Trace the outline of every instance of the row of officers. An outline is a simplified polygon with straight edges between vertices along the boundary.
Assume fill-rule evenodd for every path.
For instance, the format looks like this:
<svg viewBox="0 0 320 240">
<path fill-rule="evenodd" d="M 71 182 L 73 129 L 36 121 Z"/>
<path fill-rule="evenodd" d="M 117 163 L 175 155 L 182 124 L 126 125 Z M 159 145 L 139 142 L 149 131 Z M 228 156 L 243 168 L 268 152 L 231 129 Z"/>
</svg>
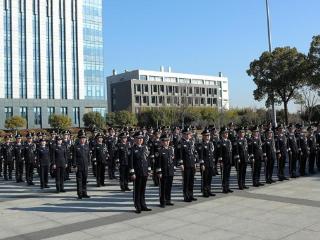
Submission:
<svg viewBox="0 0 320 240">
<path fill-rule="evenodd" d="M 143 128 L 139 130 L 131 129 L 123 129 L 117 134 L 113 128 L 109 129 L 107 134 L 95 132 L 92 138 L 88 140 L 85 132 L 80 130 L 76 141 L 70 140 L 70 132 L 65 132 L 62 137 L 53 135 L 49 141 L 43 136 L 39 136 L 36 141 L 31 134 L 26 135 L 27 142 L 23 143 L 20 135 L 16 136 L 15 144 L 11 142 L 10 136 L 5 136 L 5 143 L 1 144 L 0 158 L 5 180 L 12 179 L 12 171 L 15 166 L 16 182 L 23 182 L 23 172 L 25 167 L 25 178 L 28 185 L 33 185 L 33 172 L 36 167 L 40 177 L 40 188 L 47 188 L 49 172 L 56 180 L 56 192 L 64 192 L 64 182 L 69 179 L 69 173 L 74 170 L 76 175 L 78 199 L 88 198 L 87 189 L 87 180 L 90 163 L 96 179 L 97 187 L 104 186 L 105 182 L 106 168 L 110 179 L 115 179 L 115 169 L 119 169 L 121 191 L 130 191 L 129 182 L 133 181 L 134 191 L 134 203 L 137 213 L 151 210 L 146 206 L 145 195 L 148 176 L 152 177 L 154 184 L 159 187 L 160 206 L 173 205 L 171 198 L 171 190 L 174 176 L 177 168 L 181 168 L 183 183 L 183 191 L 184 201 L 189 202 L 198 200 L 193 196 L 195 174 L 198 169 L 201 177 L 201 190 L 204 197 L 215 196 L 211 189 L 213 176 L 220 174 L 223 194 L 232 192 L 229 184 L 232 165 L 236 168 L 238 186 L 240 190 L 248 188 L 246 184 L 246 176 L 247 166 L 251 165 L 253 186 L 258 187 L 263 185 L 260 181 L 260 175 L 263 168 L 266 183 L 270 184 L 275 181 L 272 177 L 276 166 L 278 181 L 288 180 L 285 169 L 287 162 L 289 169 L 289 176 L 293 178 L 305 175 L 307 171 L 311 174 L 315 172 L 315 166 L 320 171 L 320 123 L 315 129 L 310 127 L 304 132 L 302 126 L 292 124 L 287 127 L 280 125 L 276 130 L 254 127 L 250 129 L 250 136 L 244 127 L 222 127 L 219 132 L 214 127 L 203 129 L 201 141 L 192 129 L 188 127 L 182 130 L 178 128 L 169 131 L 168 129 L 149 131 Z"/>
</svg>

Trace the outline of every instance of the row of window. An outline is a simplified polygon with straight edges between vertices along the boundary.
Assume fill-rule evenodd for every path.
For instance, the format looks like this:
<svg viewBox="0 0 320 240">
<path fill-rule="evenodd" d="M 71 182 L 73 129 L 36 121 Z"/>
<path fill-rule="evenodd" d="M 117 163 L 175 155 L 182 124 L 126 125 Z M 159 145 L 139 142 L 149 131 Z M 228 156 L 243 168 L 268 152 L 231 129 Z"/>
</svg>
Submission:
<svg viewBox="0 0 320 240">
<path fill-rule="evenodd" d="M 207 85 L 212 85 L 221 87 L 221 81 L 205 80 L 199 79 L 181 78 L 174 77 L 170 77 L 154 76 L 140 75 L 138 80 L 149 81 L 167 82 L 174 83 L 192 84 Z"/>
<path fill-rule="evenodd" d="M 218 89 L 216 88 L 206 88 L 196 87 L 176 86 L 170 86 L 158 85 L 138 84 L 134 84 L 134 93 L 137 94 L 141 93 L 144 94 L 149 94 L 147 93 L 156 94 L 164 94 L 168 95 L 175 94 L 189 94 L 204 95 L 208 96 L 217 95 L 218 93 Z M 222 93 L 220 90 L 220 97 Z M 225 93 L 228 90 L 224 90 Z"/>
<path fill-rule="evenodd" d="M 217 105 L 217 98 L 207 98 L 187 97 L 174 97 L 154 96 L 149 97 L 147 96 L 135 96 L 135 104 L 142 105 L 160 105 L 169 104 L 179 105 L 186 104 L 194 106 L 195 105 L 208 105 L 212 106 L 213 105 Z"/>
</svg>

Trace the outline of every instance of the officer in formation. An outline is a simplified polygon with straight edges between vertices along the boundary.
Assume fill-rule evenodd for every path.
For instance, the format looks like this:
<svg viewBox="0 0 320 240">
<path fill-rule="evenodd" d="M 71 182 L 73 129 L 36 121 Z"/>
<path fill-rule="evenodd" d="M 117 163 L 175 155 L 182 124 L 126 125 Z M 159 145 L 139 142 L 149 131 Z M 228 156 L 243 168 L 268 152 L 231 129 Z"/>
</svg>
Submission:
<svg viewBox="0 0 320 240">
<path fill-rule="evenodd" d="M 172 204 L 171 191 L 176 170 L 180 168 L 182 172 L 184 201 L 189 202 L 198 200 L 194 197 L 194 185 L 197 168 L 201 177 L 201 190 L 203 197 L 215 196 L 212 190 L 212 177 L 219 174 L 221 178 L 222 191 L 227 194 L 232 192 L 230 185 L 230 175 L 233 165 L 236 171 L 239 190 L 248 188 L 247 167 L 251 167 L 252 186 L 257 187 L 262 186 L 261 172 L 264 171 L 265 181 L 269 185 L 275 182 L 272 175 L 275 171 L 279 181 L 315 173 L 320 170 L 320 123 L 306 128 L 299 124 L 291 124 L 287 126 L 280 124 L 276 129 L 272 129 L 270 124 L 255 126 L 251 128 L 230 123 L 229 128 L 223 127 L 219 130 L 214 126 L 210 126 L 197 134 L 195 127 L 188 127 L 184 128 L 176 127 L 171 130 L 168 126 L 157 129 L 143 127 L 137 130 L 133 128 L 114 129 L 110 128 L 103 134 L 95 130 L 93 136 L 89 141 L 84 130 L 79 130 L 77 140 L 72 141 L 70 131 L 63 132 L 62 137 L 54 132 L 48 137 L 43 134 L 33 135 L 29 132 L 24 138 L 18 134 L 14 138 L 10 135 L 4 136 L 4 141 L 0 146 L 0 174 L 5 181 L 12 180 L 13 170 L 15 174 L 17 184 L 26 181 L 28 185 L 33 185 L 34 168 L 37 168 L 40 178 L 40 189 L 48 188 L 48 171 L 56 180 L 56 192 L 64 192 L 64 182 L 70 178 L 68 175 L 74 168 L 76 176 L 78 199 L 88 198 L 87 182 L 89 166 L 92 162 L 92 171 L 96 178 L 97 187 L 104 186 L 105 182 L 106 168 L 110 179 L 115 179 L 117 169 L 119 169 L 119 183 L 121 191 L 130 191 L 129 182 L 133 180 L 134 192 L 134 202 L 137 213 L 144 211 L 150 211 L 145 202 L 145 195 L 148 177 L 152 176 L 153 182 L 159 189 L 159 200 L 161 208 Z"/>
</svg>

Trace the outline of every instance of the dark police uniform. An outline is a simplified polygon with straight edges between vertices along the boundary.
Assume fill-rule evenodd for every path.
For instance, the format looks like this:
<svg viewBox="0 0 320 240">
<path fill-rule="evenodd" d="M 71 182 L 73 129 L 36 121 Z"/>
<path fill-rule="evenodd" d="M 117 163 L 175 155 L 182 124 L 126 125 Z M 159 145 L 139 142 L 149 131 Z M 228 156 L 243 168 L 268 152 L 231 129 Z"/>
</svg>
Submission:
<svg viewBox="0 0 320 240">
<path fill-rule="evenodd" d="M 127 142 L 125 143 L 119 142 L 116 147 L 116 149 L 115 158 L 119 161 L 120 167 L 120 187 L 122 191 L 130 191 L 129 186 L 128 188 L 129 174 L 129 170 L 130 172 L 129 165 L 129 156 L 131 152 L 129 143 Z M 119 135 L 119 139 L 128 137 L 123 133 Z"/>
<path fill-rule="evenodd" d="M 64 187 L 65 172 L 67 163 L 67 155 L 65 146 L 61 144 L 61 145 L 56 144 L 54 149 L 52 162 L 56 167 L 56 188 L 57 192 L 65 192 Z M 58 137 L 57 140 L 59 139 Z"/>
<path fill-rule="evenodd" d="M 296 176 L 296 170 L 298 157 L 299 153 L 298 148 L 296 137 L 294 133 L 289 133 L 287 136 L 288 143 L 288 147 L 289 165 L 289 169 L 290 177 L 295 178 Z M 288 126 L 291 127 L 293 126 Z"/>
<path fill-rule="evenodd" d="M 138 145 L 134 144 L 131 149 L 130 156 L 130 164 L 131 168 L 130 173 L 135 175 L 134 186 L 134 205 L 138 214 L 142 211 L 148 211 L 151 209 L 148 209 L 145 200 L 145 193 L 148 176 L 151 171 L 150 162 L 148 158 L 149 152 L 146 146 L 142 145 Z M 143 134 L 141 132 L 137 132 L 134 136 L 136 138 L 143 138 Z"/>
<path fill-rule="evenodd" d="M 26 172 L 26 180 L 28 185 L 34 185 L 33 180 L 33 175 L 34 169 L 36 165 L 36 159 L 37 153 L 36 144 L 32 142 L 30 143 L 25 143 L 24 148 L 24 156 Z M 26 137 L 29 138 L 32 136 L 30 135 Z"/>
<path fill-rule="evenodd" d="M 256 187 L 264 185 L 260 182 L 260 177 L 262 165 L 263 157 L 262 143 L 260 138 L 258 137 L 256 138 L 252 136 L 249 140 L 248 147 L 250 157 L 252 166 L 252 174 L 253 186 L 257 186 Z M 258 130 L 260 129 L 256 128 L 252 131 L 260 131 Z"/>
<path fill-rule="evenodd" d="M 246 174 L 247 165 L 249 157 L 248 150 L 248 145 L 247 140 L 244 136 L 243 138 L 235 138 L 232 148 L 233 153 L 233 157 L 236 169 L 237 169 L 237 174 L 238 186 L 240 190 L 242 190 L 247 187 L 246 186 L 245 184 Z"/>
<path fill-rule="evenodd" d="M 161 146 L 161 142 L 160 139 L 150 139 L 148 143 L 148 147 L 150 152 L 150 156 L 151 166 L 153 172 L 153 176 L 152 176 L 155 187 L 159 185 L 159 180 L 156 173 L 155 160 L 155 159 L 159 154 L 159 150 Z M 157 133 L 159 131 L 158 129 Z"/>
<path fill-rule="evenodd" d="M 297 132 L 296 135 L 297 142 L 299 155 L 299 162 L 300 160 L 299 169 L 300 176 L 305 176 L 306 172 L 306 164 L 308 156 L 308 152 L 307 141 L 306 136 L 305 138 L 304 134 Z"/>
<path fill-rule="evenodd" d="M 309 156 L 309 173 L 311 174 L 315 173 L 314 170 L 314 168 L 316 160 L 316 139 L 314 135 L 310 132 L 309 136 L 307 137 L 307 141 Z M 312 129 L 308 128 L 308 131 L 311 131 L 311 130 Z"/>
<path fill-rule="evenodd" d="M 174 174 L 174 151 L 173 147 L 170 146 L 166 147 L 163 146 L 159 149 L 157 157 L 156 156 L 155 161 L 156 171 L 159 177 L 161 174 L 160 183 L 160 204 L 162 208 L 166 205 L 173 205 L 171 202 L 171 192 Z M 169 141 L 170 139 L 168 135 L 164 135 L 160 139 Z"/>
<path fill-rule="evenodd" d="M 274 182 L 272 178 L 275 160 L 275 154 L 276 150 L 274 145 L 274 141 L 273 138 L 268 138 L 266 136 L 262 147 L 263 149 L 263 156 L 265 164 L 265 177 L 266 183 L 270 184 Z M 269 132 L 274 132 L 270 129 L 266 129 L 266 134 Z"/>
<path fill-rule="evenodd" d="M 97 141 L 93 149 L 93 162 L 96 166 L 96 177 L 97 187 L 104 186 L 105 186 L 105 171 L 108 158 L 108 149 L 106 144 L 105 143 L 99 144 Z M 102 137 L 102 136 L 103 135 L 99 134 L 95 138 Z"/>
<path fill-rule="evenodd" d="M 89 146 L 86 144 L 82 144 L 78 143 L 74 148 L 74 152 L 73 157 L 74 157 L 73 161 L 73 165 L 78 168 L 77 169 L 76 175 L 77 181 L 77 190 L 78 198 L 80 199 L 89 197 L 87 194 L 87 186 L 88 168 L 90 161 L 90 156 L 89 158 L 90 151 Z M 79 135 L 79 138 L 84 138 L 87 136 L 83 135 Z"/>
<path fill-rule="evenodd" d="M 8 174 L 11 181 L 12 177 L 12 173 L 14 164 L 14 146 L 13 144 L 9 142 L 10 143 L 4 143 L 2 146 L 1 151 L 1 155 L 3 159 L 4 169 L 4 180 L 8 180 Z"/>
<path fill-rule="evenodd" d="M 72 161 L 73 148 L 73 144 L 71 140 L 63 140 L 63 143 L 62 144 L 66 149 L 67 163 L 68 165 L 65 171 L 65 180 L 70 180 L 70 176 L 69 175 L 71 171 Z"/>
<path fill-rule="evenodd" d="M 43 188 L 48 188 L 48 178 L 49 166 L 51 161 L 50 158 L 50 154 L 49 147 L 47 146 L 42 146 L 40 145 L 37 150 L 37 157 L 38 165 L 40 168 L 40 187 Z"/>
<path fill-rule="evenodd" d="M 117 141 L 117 137 L 115 136 L 108 136 L 106 139 L 106 143 L 108 150 L 109 154 L 108 163 L 108 171 L 109 179 L 114 179 L 116 178 L 115 175 L 116 162 L 115 161 L 115 149 Z"/>
<path fill-rule="evenodd" d="M 316 130 L 314 134 L 316 141 L 316 165 L 319 172 L 320 170 L 320 125 L 319 123 L 318 130 Z"/>
<path fill-rule="evenodd" d="M 285 135 L 283 134 L 277 134 L 275 137 L 275 143 L 277 159 L 278 173 L 278 178 L 280 181 L 287 180 L 289 179 L 286 177 L 285 176 L 285 171 L 284 173 L 285 168 L 285 164 L 287 160 L 288 153 L 287 148 L 287 139 Z M 278 126 L 281 127 L 282 129 L 282 126 Z"/>
</svg>

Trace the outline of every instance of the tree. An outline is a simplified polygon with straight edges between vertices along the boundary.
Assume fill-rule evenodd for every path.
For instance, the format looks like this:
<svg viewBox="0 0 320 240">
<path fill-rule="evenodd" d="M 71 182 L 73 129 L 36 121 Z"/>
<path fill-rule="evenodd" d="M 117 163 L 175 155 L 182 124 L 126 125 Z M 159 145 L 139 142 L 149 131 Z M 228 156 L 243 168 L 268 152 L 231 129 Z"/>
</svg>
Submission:
<svg viewBox="0 0 320 240">
<path fill-rule="evenodd" d="M 61 131 L 59 130 L 66 130 L 70 128 L 72 124 L 72 122 L 71 118 L 65 115 L 61 115 L 53 114 L 49 116 L 49 123 L 51 127 L 55 129 L 59 132 Z"/>
<path fill-rule="evenodd" d="M 5 128 L 17 131 L 18 128 L 25 128 L 27 123 L 26 119 L 20 116 L 14 116 L 5 120 Z"/>
<path fill-rule="evenodd" d="M 288 103 L 293 99 L 298 98 L 299 95 L 298 90 L 302 88 L 306 84 L 307 80 L 308 69 L 309 67 L 306 55 L 298 52 L 296 48 L 285 47 L 281 48 L 277 48 L 271 52 L 263 52 L 259 59 L 250 63 L 250 67 L 247 71 L 248 75 L 253 77 L 253 81 L 257 85 L 257 89 L 253 93 L 255 100 L 259 101 L 266 100 L 266 107 L 270 106 L 272 100 L 279 104 L 283 103 L 284 107 L 285 123 L 288 123 Z"/>
<path fill-rule="evenodd" d="M 122 110 L 124 111 L 115 112 L 115 121 L 117 125 L 124 126 L 130 125 L 131 126 L 135 126 L 137 123 L 137 118 L 135 114 L 129 111 Z"/>
<path fill-rule="evenodd" d="M 84 114 L 82 119 L 84 123 L 85 127 L 90 127 L 95 126 L 101 129 L 102 128 L 105 126 L 105 120 L 99 112 L 89 112 L 85 114 Z"/>
<path fill-rule="evenodd" d="M 114 112 L 110 112 L 107 114 L 106 121 L 107 125 L 112 126 L 116 124 L 116 123 L 115 119 L 116 115 Z"/>
<path fill-rule="evenodd" d="M 311 42 L 308 56 L 310 71 L 311 69 L 311 75 L 310 73 L 311 78 L 309 79 L 309 83 L 311 86 L 319 89 L 320 87 L 320 35 L 316 35 L 318 36 L 314 36 L 312 42 Z"/>
</svg>

